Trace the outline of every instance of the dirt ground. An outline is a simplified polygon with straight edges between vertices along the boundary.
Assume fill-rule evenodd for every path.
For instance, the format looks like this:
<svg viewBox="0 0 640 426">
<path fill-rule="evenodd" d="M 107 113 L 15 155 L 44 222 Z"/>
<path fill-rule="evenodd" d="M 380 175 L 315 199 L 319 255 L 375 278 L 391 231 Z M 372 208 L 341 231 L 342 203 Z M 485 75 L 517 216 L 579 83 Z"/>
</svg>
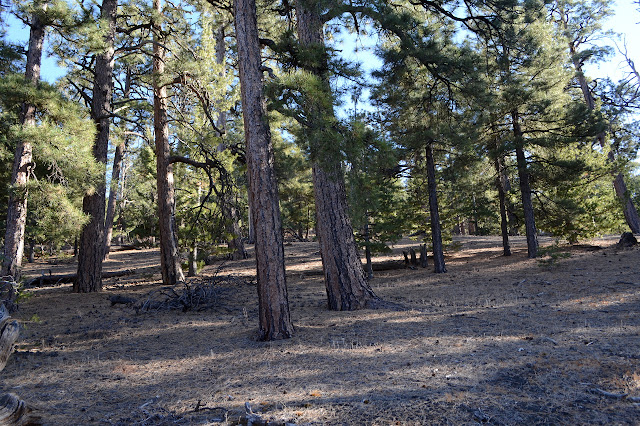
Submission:
<svg viewBox="0 0 640 426">
<path fill-rule="evenodd" d="M 286 245 L 289 297 L 296 335 L 290 340 L 265 343 L 256 341 L 257 301 L 253 260 L 225 263 L 218 274 L 238 277 L 215 286 L 215 306 L 201 311 L 160 310 L 143 313 L 121 303 L 111 307 L 109 296 L 119 294 L 143 300 L 159 285 L 157 250 L 124 251 L 113 254 L 105 269 L 139 268 L 139 275 L 108 279 L 102 294 L 72 294 L 70 285 L 34 289 L 15 315 L 25 325 L 15 351 L 0 378 L 0 393 L 12 392 L 36 406 L 46 425 L 116 424 L 121 425 L 194 424 L 237 424 L 245 413 L 245 402 L 264 420 L 317 425 L 532 424 L 640 424 L 640 248 L 618 249 L 614 245 L 618 237 L 598 239 L 578 247 L 560 247 L 562 255 L 545 265 L 526 258 L 525 241 L 519 237 L 513 240 L 514 256 L 501 257 L 500 239 L 493 237 L 459 237 L 460 250 L 447 253 L 447 274 L 434 274 L 431 268 L 378 271 L 371 285 L 381 298 L 406 306 L 406 311 L 368 310 L 353 312 L 327 311 L 317 244 L 297 243 Z M 71 272 L 75 266 L 66 259 L 51 259 L 27 266 L 26 275 Z M 418 246 L 417 241 L 405 240 L 394 247 L 394 255 L 375 260 L 401 259 L 401 250 Z M 220 264 L 209 266 L 191 284 L 208 283 Z"/>
</svg>

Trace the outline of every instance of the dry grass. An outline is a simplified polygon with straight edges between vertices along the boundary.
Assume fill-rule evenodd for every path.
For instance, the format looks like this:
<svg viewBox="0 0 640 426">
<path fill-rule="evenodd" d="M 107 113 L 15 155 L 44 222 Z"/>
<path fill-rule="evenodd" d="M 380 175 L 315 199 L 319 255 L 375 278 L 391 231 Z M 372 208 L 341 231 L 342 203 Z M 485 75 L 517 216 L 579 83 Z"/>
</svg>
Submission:
<svg viewBox="0 0 640 426">
<path fill-rule="evenodd" d="M 546 267 L 526 258 L 522 239 L 515 242 L 515 255 L 502 258 L 498 238 L 464 237 L 462 251 L 448 254 L 448 274 L 434 274 L 430 269 L 379 272 L 371 285 L 382 298 L 407 306 L 406 311 L 327 312 L 322 278 L 308 271 L 320 268 L 316 244 L 296 243 L 287 246 L 289 295 L 296 334 L 291 340 L 266 343 L 256 342 L 257 301 L 252 260 L 228 263 L 224 273 L 246 278 L 246 284 L 228 283 L 220 285 L 215 308 L 199 312 L 160 311 L 137 315 L 132 308 L 122 305 L 110 306 L 108 295 L 119 294 L 141 297 L 158 286 L 154 251 L 115 253 L 106 268 L 145 266 L 147 275 L 109 281 L 103 294 L 73 295 L 69 286 L 37 289 L 16 315 L 25 326 L 20 343 L 1 377 L 0 392 L 13 392 L 39 407 L 47 424 L 234 424 L 244 413 L 245 401 L 264 418 L 311 424 L 387 425 L 392 424 L 639 424 L 640 409 L 633 398 L 618 399 L 594 393 L 594 389 L 640 397 L 640 249 L 614 249 L 612 238 L 594 241 L 602 250 L 571 249 L 571 257 Z M 395 259 L 400 250 L 416 243 L 408 240 L 395 248 Z M 52 265 L 30 265 L 34 274 Z M 74 265 L 54 265 L 60 273 Z M 216 264 L 204 271 L 202 279 L 215 270 Z"/>
</svg>

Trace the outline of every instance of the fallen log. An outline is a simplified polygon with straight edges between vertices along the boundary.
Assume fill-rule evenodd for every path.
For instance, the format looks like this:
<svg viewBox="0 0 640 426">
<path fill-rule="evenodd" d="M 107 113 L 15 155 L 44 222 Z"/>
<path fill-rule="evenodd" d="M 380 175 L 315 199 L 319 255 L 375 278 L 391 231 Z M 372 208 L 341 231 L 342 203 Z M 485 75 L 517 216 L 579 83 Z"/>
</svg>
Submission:
<svg viewBox="0 0 640 426">
<path fill-rule="evenodd" d="M 25 286 L 29 287 L 34 286 L 56 285 L 66 283 L 73 283 L 77 277 L 77 273 L 69 274 L 43 275 L 29 279 L 25 282 Z M 122 270 L 102 273 L 102 279 L 132 275 L 137 273 L 137 269 L 126 269 Z"/>
</svg>

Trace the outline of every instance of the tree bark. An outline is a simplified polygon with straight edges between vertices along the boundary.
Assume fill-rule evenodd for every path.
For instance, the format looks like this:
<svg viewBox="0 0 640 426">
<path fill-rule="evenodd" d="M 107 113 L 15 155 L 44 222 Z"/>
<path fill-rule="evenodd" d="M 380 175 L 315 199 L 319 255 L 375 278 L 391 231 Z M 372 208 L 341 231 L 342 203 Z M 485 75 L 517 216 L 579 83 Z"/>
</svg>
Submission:
<svg viewBox="0 0 640 426">
<path fill-rule="evenodd" d="M 28 192 L 27 185 L 32 166 L 32 143 L 22 139 L 17 145 L 15 153 L 11 178 L 11 188 L 9 196 L 4 243 L 4 256 L 1 274 L 3 276 L 11 275 L 18 281 L 24 252 L 24 238 L 26 225 Z M 25 80 L 30 84 L 36 86 L 40 79 L 40 75 L 42 51 L 45 34 L 45 27 L 38 17 L 34 14 L 30 27 L 30 33 L 25 74 Z M 36 108 L 33 104 L 23 103 L 21 110 L 20 122 L 23 127 L 32 127 L 36 125 Z M 46 9 L 47 3 L 41 6 Z"/>
<path fill-rule="evenodd" d="M 107 206 L 105 224 L 105 236 L 104 259 L 108 259 L 112 241 L 114 221 L 119 183 L 122 164 L 127 143 L 117 144 L 114 156 L 109 196 Z"/>
<path fill-rule="evenodd" d="M 113 82 L 113 73 L 115 57 L 114 43 L 116 23 L 117 0 L 103 0 L 101 11 L 101 19 L 107 24 L 107 30 L 105 36 L 105 50 L 96 56 L 96 60 L 91 115 L 97 127 L 97 134 L 94 141 L 93 154 L 96 161 L 106 167 L 111 118 Z M 78 263 L 78 277 L 73 286 L 74 292 L 83 293 L 100 291 L 102 287 L 102 264 L 104 256 L 105 194 L 106 189 L 105 176 L 103 175 L 92 193 L 85 195 L 83 201 L 83 212 L 89 216 L 89 222 L 82 231 L 79 242 Z"/>
<path fill-rule="evenodd" d="M 536 258 L 538 249 L 537 232 L 535 222 L 534 212 L 531 195 L 531 190 L 527 162 L 524 151 L 524 139 L 520 124 L 519 112 L 516 110 L 512 110 L 512 123 L 514 135 L 518 174 L 522 200 L 528 252 L 528 258 Z"/>
<path fill-rule="evenodd" d="M 434 273 L 443 273 L 447 272 L 444 257 L 441 233 L 441 228 L 439 216 L 439 209 L 437 197 L 437 184 L 435 176 L 435 166 L 432 143 L 428 143 L 426 147 L 427 177 L 430 213 L 430 221 L 432 236 L 432 240 L 434 260 Z"/>
<path fill-rule="evenodd" d="M 158 212 L 162 279 L 165 285 L 173 285 L 185 279 L 180 262 L 177 240 L 177 229 L 175 219 L 175 195 L 173 169 L 170 159 L 171 151 L 169 143 L 168 108 L 168 98 L 166 85 L 162 80 L 165 68 L 166 50 L 163 43 L 162 30 L 162 22 L 153 21 L 153 80 L 154 102 L 154 128 L 158 200 Z M 153 7 L 156 12 L 157 16 L 162 16 L 161 0 L 153 0 Z"/>
<path fill-rule="evenodd" d="M 3 370 L 13 350 L 13 346 L 19 335 L 20 328 L 18 322 L 11 319 L 7 310 L 0 301 L 0 371 Z"/>
<path fill-rule="evenodd" d="M 125 134 L 125 139 L 123 143 L 118 144 L 115 151 L 112 169 L 110 190 L 107 205 L 105 224 L 105 236 L 104 259 L 108 259 L 112 241 L 114 221 L 120 177 L 124 156 L 128 146 L 129 140 L 129 136 Z M 129 98 L 131 87 L 131 70 L 127 67 L 124 95 L 125 98 Z"/>
<path fill-rule="evenodd" d="M 256 236 L 255 247 L 257 271 L 259 309 L 259 339 L 267 341 L 277 339 L 289 338 L 293 336 L 293 327 L 290 316 L 284 261 L 284 252 L 282 228 L 275 172 L 273 167 L 274 155 L 269 126 L 267 120 L 261 65 L 261 56 L 258 32 L 255 0 L 234 0 L 234 13 L 238 53 L 238 61 L 246 145 L 246 153 L 249 182 L 249 205 Z"/>
<path fill-rule="evenodd" d="M 369 216 L 369 212 L 365 211 L 364 237 L 365 243 L 366 272 L 367 276 L 367 280 L 373 279 L 373 272 L 371 255 L 370 242 L 370 233 Z"/>
<path fill-rule="evenodd" d="M 505 173 L 504 158 L 501 153 L 497 153 L 495 159 L 495 167 L 497 175 L 496 180 L 496 187 L 498 191 L 501 223 L 501 230 L 503 250 L 503 256 L 510 256 L 511 254 L 509 239 L 508 221 L 507 216 L 506 203 L 507 177 Z"/>
<path fill-rule="evenodd" d="M 334 114 L 332 106 L 320 106 L 307 113 L 309 124 L 303 127 L 304 136 L 310 141 L 314 164 L 312 168 L 317 221 L 316 230 L 319 241 L 329 308 L 333 310 L 353 310 L 373 306 L 379 299 L 367 283 L 361 261 L 359 257 L 351 223 L 348 215 L 344 180 L 339 159 L 329 155 L 323 155 L 322 159 L 317 158 L 320 151 L 330 151 L 319 145 L 320 138 L 314 132 L 323 131 L 328 118 L 333 118 Z M 316 55 L 325 50 L 322 17 L 319 2 L 297 2 L 296 9 L 298 38 L 301 45 L 308 49 L 317 49 Z M 314 57 L 313 64 L 307 65 L 307 70 L 321 80 L 325 96 L 330 97 L 330 88 L 326 72 L 328 68 L 326 58 Z"/>
</svg>

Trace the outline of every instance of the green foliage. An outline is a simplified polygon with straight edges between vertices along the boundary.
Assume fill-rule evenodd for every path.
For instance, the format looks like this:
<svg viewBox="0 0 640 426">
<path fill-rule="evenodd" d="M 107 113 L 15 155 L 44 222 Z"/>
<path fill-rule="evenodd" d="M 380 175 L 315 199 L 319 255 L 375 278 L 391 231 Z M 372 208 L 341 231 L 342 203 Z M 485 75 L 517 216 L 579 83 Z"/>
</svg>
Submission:
<svg viewBox="0 0 640 426">
<path fill-rule="evenodd" d="M 8 76 L 0 82 L 0 104 L 3 122 L 14 122 L 2 132 L 2 144 L 6 150 L 12 152 L 18 141 L 29 141 L 33 148 L 33 162 L 36 166 L 33 170 L 29 185 L 29 210 L 27 220 L 27 239 L 40 243 L 59 245 L 72 239 L 80 231 L 86 220 L 82 212 L 82 198 L 85 193 L 95 190 L 95 184 L 105 171 L 93 160 L 92 143 L 95 132 L 95 127 L 81 107 L 61 96 L 57 89 L 46 83 L 41 83 L 37 88 L 25 83 L 23 76 L 13 74 Z M 22 126 L 18 124 L 17 111 L 25 100 L 36 106 L 37 118 L 37 126 Z M 12 156 L 6 155 L 5 160 L 9 165 L 13 160 Z"/>
<path fill-rule="evenodd" d="M 402 184 L 394 173 L 398 160 L 397 152 L 389 141 L 385 140 L 361 120 L 355 119 L 350 123 L 349 134 L 348 169 L 346 175 L 346 184 L 352 224 L 356 233 L 356 240 L 361 247 L 368 247 L 372 253 L 389 251 L 387 244 L 397 242 L 406 230 L 407 219 L 403 213 L 405 202 Z"/>
</svg>

